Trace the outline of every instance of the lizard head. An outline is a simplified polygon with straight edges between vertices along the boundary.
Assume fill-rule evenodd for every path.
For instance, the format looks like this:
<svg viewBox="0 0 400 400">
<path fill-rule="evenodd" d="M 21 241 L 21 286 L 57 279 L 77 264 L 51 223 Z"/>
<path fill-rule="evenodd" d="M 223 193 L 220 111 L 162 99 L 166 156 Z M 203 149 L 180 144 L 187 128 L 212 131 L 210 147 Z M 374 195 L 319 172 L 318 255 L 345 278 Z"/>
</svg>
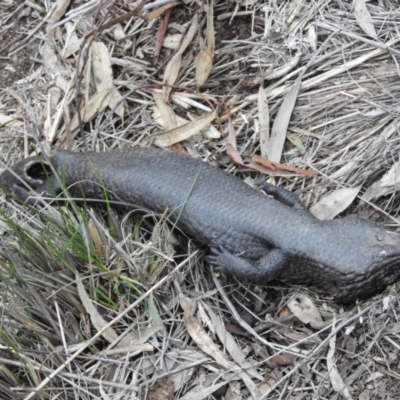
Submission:
<svg viewBox="0 0 400 400">
<path fill-rule="evenodd" d="M 383 289 L 388 285 L 394 283 L 400 276 L 400 234 L 390 231 L 379 225 L 369 221 L 350 218 L 330 221 L 323 225 L 327 228 L 323 238 L 325 249 L 317 254 L 317 259 L 321 261 L 328 278 L 332 284 L 332 290 L 335 294 L 335 298 L 338 302 L 347 303 L 367 297 Z M 330 285 L 325 280 L 324 285 Z"/>
</svg>

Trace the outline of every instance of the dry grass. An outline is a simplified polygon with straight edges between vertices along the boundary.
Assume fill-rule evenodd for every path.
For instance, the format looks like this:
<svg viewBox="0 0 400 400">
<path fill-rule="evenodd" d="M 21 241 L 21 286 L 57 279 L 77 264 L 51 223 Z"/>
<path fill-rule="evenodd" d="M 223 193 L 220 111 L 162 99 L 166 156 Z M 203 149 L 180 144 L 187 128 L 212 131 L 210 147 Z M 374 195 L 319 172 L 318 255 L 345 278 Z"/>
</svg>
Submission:
<svg viewBox="0 0 400 400">
<path fill-rule="evenodd" d="M 365 2 L 319 0 L 214 2 L 214 18 L 204 3 L 188 0 L 171 8 L 169 23 L 159 9 L 171 1 L 154 1 L 139 11 L 136 4 L 77 0 L 65 11 L 68 1 L 53 3 L 6 0 L 0 6 L 0 150 L 6 166 L 31 153 L 34 146 L 45 151 L 50 144 L 75 150 L 107 150 L 141 144 L 173 145 L 174 149 L 202 157 L 240 177 L 255 177 L 259 172 L 232 164 L 227 154 L 261 171 L 268 169 L 250 156 L 266 154 L 285 165 L 318 172 L 312 177 L 276 169 L 271 180 L 299 194 L 308 207 L 314 206 L 326 195 L 343 188 L 360 188 L 361 192 L 339 192 L 347 203 L 343 215 L 359 215 L 398 229 L 397 175 L 386 175 L 399 158 L 400 38 L 400 8 L 396 0 L 369 1 L 364 17 L 359 9 Z M 213 278 L 202 252 L 186 241 L 176 248 L 165 220 L 138 212 L 125 216 L 109 211 L 55 205 L 39 212 L 2 199 L 1 281 L 0 374 L 0 398 L 159 399 L 256 398 L 331 398 L 387 399 L 399 397 L 399 303 L 395 285 L 366 302 L 345 309 L 324 295 L 299 286 L 243 284 L 230 278 Z M 281 150 L 276 143 L 268 148 L 266 134 L 269 127 L 290 137 Z M 162 48 L 156 57 L 161 21 L 167 24 L 166 36 L 175 49 Z M 180 119 L 203 119 L 177 130 Z M 160 135 L 160 113 L 168 133 Z M 216 117 L 210 129 L 207 119 Z M 196 82 L 205 82 L 198 91 Z"/>
</svg>

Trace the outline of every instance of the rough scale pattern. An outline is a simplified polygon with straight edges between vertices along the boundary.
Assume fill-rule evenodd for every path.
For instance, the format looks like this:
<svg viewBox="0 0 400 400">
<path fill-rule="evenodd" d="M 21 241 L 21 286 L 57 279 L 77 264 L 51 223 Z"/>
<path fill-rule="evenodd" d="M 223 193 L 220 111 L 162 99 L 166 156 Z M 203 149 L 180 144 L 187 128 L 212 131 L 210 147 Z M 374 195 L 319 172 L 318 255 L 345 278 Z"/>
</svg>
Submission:
<svg viewBox="0 0 400 400">
<path fill-rule="evenodd" d="M 126 150 L 103 153 L 74 153 L 57 150 L 51 161 L 60 178 L 62 186 L 47 163 L 33 156 L 13 166 L 14 174 L 6 170 L 0 177 L 0 184 L 7 190 L 23 200 L 28 201 L 29 192 L 22 181 L 28 183 L 36 192 L 49 194 L 54 189 L 58 192 L 64 184 L 72 196 L 90 199 L 105 199 L 105 189 L 111 201 L 142 206 L 159 213 L 169 210 L 171 220 L 177 223 L 181 230 L 197 241 L 211 247 L 211 255 L 207 258 L 217 270 L 257 282 L 274 279 L 297 284 L 305 284 L 318 287 L 334 295 L 339 302 L 350 302 L 367 296 L 394 282 L 400 276 L 400 235 L 368 221 L 353 219 L 344 219 L 329 221 L 320 221 L 298 205 L 298 200 L 282 189 L 271 188 L 272 198 L 250 187 L 240 180 L 201 161 L 167 151 L 153 148 L 135 148 Z"/>
</svg>

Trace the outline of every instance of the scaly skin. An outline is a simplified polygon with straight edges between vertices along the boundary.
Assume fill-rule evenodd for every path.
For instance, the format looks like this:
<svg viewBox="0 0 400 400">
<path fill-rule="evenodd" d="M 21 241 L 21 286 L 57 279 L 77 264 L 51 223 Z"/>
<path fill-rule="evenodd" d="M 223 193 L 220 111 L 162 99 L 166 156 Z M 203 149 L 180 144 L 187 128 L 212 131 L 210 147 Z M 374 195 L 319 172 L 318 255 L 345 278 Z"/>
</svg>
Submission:
<svg viewBox="0 0 400 400">
<path fill-rule="evenodd" d="M 97 153 L 75 153 L 57 150 L 50 160 L 56 175 L 46 160 L 33 157 L 22 161 L 13 167 L 14 174 L 7 170 L 0 175 L 0 184 L 4 189 L 25 201 L 29 201 L 29 192 L 24 182 L 37 192 L 48 195 L 61 192 L 62 187 L 67 187 L 70 195 L 76 198 L 103 200 L 107 191 L 107 199 L 116 206 L 141 206 L 158 213 L 168 210 L 170 219 L 184 232 L 199 243 L 209 246 L 211 250 L 208 260 L 216 270 L 252 281 L 259 282 L 275 279 L 291 283 L 314 286 L 334 295 L 337 301 L 347 303 L 369 296 L 395 281 L 400 275 L 400 235 L 371 222 L 352 218 L 328 221 L 322 221 L 312 216 L 290 192 L 260 182 L 261 188 L 275 198 L 269 197 L 238 179 L 201 161 L 164 150 L 152 148 L 134 148 L 126 150 Z"/>
</svg>

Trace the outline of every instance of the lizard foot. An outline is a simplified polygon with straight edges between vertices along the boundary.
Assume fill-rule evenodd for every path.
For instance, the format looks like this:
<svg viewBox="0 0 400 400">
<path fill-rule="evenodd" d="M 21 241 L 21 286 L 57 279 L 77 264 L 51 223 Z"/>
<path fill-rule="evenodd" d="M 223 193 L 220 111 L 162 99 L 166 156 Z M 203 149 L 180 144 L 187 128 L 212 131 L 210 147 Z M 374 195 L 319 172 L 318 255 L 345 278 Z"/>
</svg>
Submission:
<svg viewBox="0 0 400 400">
<path fill-rule="evenodd" d="M 238 278 L 257 282 L 262 281 L 267 281 L 277 277 L 287 261 L 285 254 L 280 249 L 271 249 L 266 255 L 262 257 L 253 264 L 250 260 L 234 255 L 221 246 L 211 248 L 210 253 L 206 258 L 206 261 L 211 264 L 215 271 L 235 276 Z"/>
</svg>

